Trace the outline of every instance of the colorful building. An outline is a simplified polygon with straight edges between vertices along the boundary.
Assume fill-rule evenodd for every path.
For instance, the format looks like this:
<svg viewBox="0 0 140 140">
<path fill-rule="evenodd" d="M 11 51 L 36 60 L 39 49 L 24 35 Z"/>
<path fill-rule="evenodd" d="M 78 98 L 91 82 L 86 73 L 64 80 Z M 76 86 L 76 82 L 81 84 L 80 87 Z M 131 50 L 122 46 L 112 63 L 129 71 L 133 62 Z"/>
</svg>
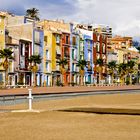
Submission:
<svg viewBox="0 0 140 140">
<path fill-rule="evenodd" d="M 77 63 L 79 59 L 80 60 L 79 56 L 80 52 L 79 50 L 80 46 L 79 48 L 80 43 L 80 39 L 79 30 L 77 29 L 75 24 L 74 23 L 70 23 L 71 30 L 70 41 L 70 45 L 71 43 L 70 48 L 70 83 L 73 84 L 79 85 L 80 84 L 80 80 L 79 67 L 77 67 Z"/>
<path fill-rule="evenodd" d="M 62 20 L 45 20 L 37 22 L 30 18 L 25 16 L 19 16 L 3 12 L 0 12 L 0 49 L 9 48 L 14 52 L 13 55 L 16 61 L 10 60 L 8 72 L 8 85 L 21 85 L 23 84 L 31 86 L 35 84 L 38 86 L 50 86 L 63 85 L 67 86 L 77 84 L 75 85 L 88 84 L 105 83 L 107 80 L 107 63 L 114 61 L 118 64 L 122 63 L 126 63 L 131 60 L 136 61 L 134 62 L 139 63 L 139 58 L 138 51 L 132 47 L 132 37 L 124 37 L 118 36 L 112 37 L 112 27 L 104 25 L 84 24 L 70 23 L 66 23 Z M 41 56 L 42 60 L 41 64 L 38 65 L 38 70 L 35 76 L 31 69 L 31 63 L 29 63 L 28 58 L 32 55 L 39 55 Z M 77 65 L 79 60 L 85 60 L 87 64 L 84 69 L 84 75 Z M 2 66 L 0 66 L 0 84 L 5 81 L 5 72 Z M 96 64 L 97 59 L 103 59 L 103 64 L 99 71 L 99 65 Z M 62 66 L 61 63 L 64 60 L 68 63 Z M 3 59 L 0 59 L 0 62 L 3 62 Z M 36 83 L 34 83 L 34 79 L 36 79 Z"/>
<path fill-rule="evenodd" d="M 131 48 L 132 44 L 132 37 L 126 37 L 116 36 L 112 38 L 110 38 L 108 39 L 110 46 L 107 48 L 111 49 L 110 48 L 114 49 L 117 48 L 122 49 L 126 49 Z"/>
<path fill-rule="evenodd" d="M 14 51 L 16 62 L 13 63 L 14 71 L 12 77 L 10 73 L 9 74 L 9 79 L 13 79 L 13 80 L 16 86 L 17 84 L 22 85 L 22 84 L 29 85 L 33 85 L 34 83 L 34 76 L 36 76 L 37 81 L 36 85 L 41 86 L 42 84 L 42 73 L 43 65 L 41 64 L 40 63 L 38 71 L 36 75 L 33 75 L 33 74 L 30 69 L 30 63 L 28 62 L 28 58 L 32 55 L 36 54 L 40 54 L 43 59 L 43 40 L 44 38 L 43 31 L 40 27 L 35 24 L 35 22 L 29 18 L 30 22 L 31 23 L 26 23 L 27 21 L 27 17 L 21 16 L 13 16 L 13 15 L 7 17 L 7 22 L 6 29 L 8 33 L 8 35 L 11 39 L 11 43 L 9 45 L 15 46 L 16 44 L 18 50 Z M 14 26 L 14 20 L 16 24 Z M 17 51 L 17 55 L 16 53 Z"/>
<path fill-rule="evenodd" d="M 0 50 L 1 50 L 5 48 L 5 23 L 6 13 L 2 12 L 0 12 Z M 5 80 L 5 73 L 3 67 L 4 66 L 0 66 L 0 85 L 3 85 Z M 0 62 L 3 62 L 3 59 L 0 59 Z"/>
<path fill-rule="evenodd" d="M 63 22 L 65 21 L 55 21 L 45 20 L 40 22 L 39 21 L 39 25 L 43 26 L 44 32 L 44 42 L 45 44 L 47 40 L 47 44 L 45 48 L 47 49 L 47 51 L 46 53 L 50 54 L 51 61 L 47 62 L 45 62 L 49 60 L 45 59 L 47 60 L 44 60 L 44 64 L 46 64 L 46 68 L 49 67 L 49 74 L 51 78 L 50 82 L 53 86 L 58 84 L 60 82 L 64 84 L 64 85 L 68 85 L 70 82 L 70 28 L 69 24 L 65 23 Z M 62 59 L 66 59 L 68 63 L 65 67 L 65 71 L 62 72 L 60 67 L 59 63 Z"/>
<path fill-rule="evenodd" d="M 94 43 L 93 52 L 93 59 L 95 67 L 94 68 L 94 73 L 95 83 L 99 83 L 99 72 L 101 76 L 102 83 L 105 83 L 107 75 L 106 72 L 107 74 L 107 65 L 106 67 L 107 61 L 107 37 L 104 35 L 99 33 L 93 32 L 93 39 Z M 96 63 L 97 59 L 102 59 L 103 61 L 103 65 L 100 72 L 98 70 L 97 65 Z M 100 82 L 101 84 L 101 81 Z"/>
<path fill-rule="evenodd" d="M 93 82 L 93 71 L 94 73 L 93 69 L 94 65 L 93 64 L 93 56 L 92 58 L 93 50 L 93 32 L 91 31 L 80 29 L 81 34 L 82 33 L 84 41 L 84 60 L 88 61 L 87 62 L 87 67 L 85 67 L 85 73 L 84 82 L 90 84 L 94 83 Z"/>
</svg>

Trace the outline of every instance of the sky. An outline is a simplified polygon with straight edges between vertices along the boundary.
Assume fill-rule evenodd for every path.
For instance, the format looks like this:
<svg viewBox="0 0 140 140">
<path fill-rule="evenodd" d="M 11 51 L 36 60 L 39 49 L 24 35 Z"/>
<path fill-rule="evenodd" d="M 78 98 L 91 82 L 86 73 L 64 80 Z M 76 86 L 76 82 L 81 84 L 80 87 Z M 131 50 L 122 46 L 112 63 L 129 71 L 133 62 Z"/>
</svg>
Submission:
<svg viewBox="0 0 140 140">
<path fill-rule="evenodd" d="M 67 21 L 73 21 L 83 23 L 103 24 L 111 26 L 113 29 L 113 33 L 118 35 L 127 36 L 140 36 L 140 0 L 0 0 L 0 10 L 8 11 L 18 15 L 23 15 L 25 14 L 27 9 L 35 7 L 35 8 L 39 9 L 41 19 L 63 19 Z"/>
</svg>

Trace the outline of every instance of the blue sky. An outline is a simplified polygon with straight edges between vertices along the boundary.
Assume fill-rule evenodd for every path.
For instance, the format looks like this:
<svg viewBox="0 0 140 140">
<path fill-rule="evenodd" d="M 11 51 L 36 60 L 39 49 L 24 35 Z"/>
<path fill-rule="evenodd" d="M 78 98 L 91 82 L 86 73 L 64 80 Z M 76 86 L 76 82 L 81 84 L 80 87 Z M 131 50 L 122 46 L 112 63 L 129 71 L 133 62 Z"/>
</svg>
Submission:
<svg viewBox="0 0 140 140">
<path fill-rule="evenodd" d="M 140 7 L 139 9 L 140 1 L 138 0 L 88 0 L 0 0 L 1 4 L 0 5 L 0 10 L 4 10 L 7 11 L 12 12 L 19 15 L 24 15 L 26 10 L 30 8 L 34 7 L 39 9 L 41 18 L 44 19 L 64 19 L 67 21 L 74 21 L 84 23 L 89 23 L 106 24 L 112 26 L 113 28 L 114 33 L 124 35 L 140 36 Z"/>
</svg>

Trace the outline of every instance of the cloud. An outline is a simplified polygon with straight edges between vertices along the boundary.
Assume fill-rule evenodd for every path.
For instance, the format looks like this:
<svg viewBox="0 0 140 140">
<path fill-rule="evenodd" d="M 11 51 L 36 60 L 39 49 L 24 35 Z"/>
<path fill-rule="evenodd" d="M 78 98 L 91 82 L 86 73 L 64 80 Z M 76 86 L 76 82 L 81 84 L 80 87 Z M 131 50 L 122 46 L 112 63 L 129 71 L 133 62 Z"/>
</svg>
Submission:
<svg viewBox="0 0 140 140">
<path fill-rule="evenodd" d="M 0 1 L 1 5 L 0 3 L 0 10 L 2 11 L 6 11 L 14 13 L 19 13 L 17 14 L 21 15 L 25 13 L 24 9 L 25 11 L 24 5 L 21 4 L 22 1 L 21 0 L 17 1 L 18 0 L 12 0 L 12 2 L 9 2 L 9 0 L 3 0 L 5 1 L 1 0 Z"/>
<path fill-rule="evenodd" d="M 0 5 L 0 10 L 2 10 L 12 12 L 15 14 L 20 14 L 18 15 L 25 14 L 27 9 L 35 7 L 35 8 L 39 9 L 40 13 L 40 16 L 43 18 L 64 18 L 64 19 L 68 16 L 72 15 L 77 12 L 76 11 L 75 5 L 71 2 L 75 0 L 68 1 L 70 0 L 39 0 L 41 1 L 35 0 L 12 0 L 10 3 L 9 0 L 5 0 L 4 2 L 1 0 L 0 1 L 2 3 L 4 3 Z"/>
<path fill-rule="evenodd" d="M 1 4 L 0 6 L 0 10 L 6 10 L 12 12 L 16 14 L 25 14 L 26 9 L 34 7 L 39 9 L 41 18 L 52 19 L 61 18 L 59 19 L 64 19 L 70 21 L 74 20 L 75 21 L 86 23 L 90 23 L 105 24 L 109 25 L 113 27 L 113 32 L 117 34 L 128 35 L 133 35 L 131 36 L 139 35 L 140 37 L 140 23 L 140 7 L 139 9 L 140 1 L 138 0 L 87 0 L 39 0 L 41 1 L 35 0 L 12 0 L 10 3 L 9 0 L 0 0 Z"/>
</svg>

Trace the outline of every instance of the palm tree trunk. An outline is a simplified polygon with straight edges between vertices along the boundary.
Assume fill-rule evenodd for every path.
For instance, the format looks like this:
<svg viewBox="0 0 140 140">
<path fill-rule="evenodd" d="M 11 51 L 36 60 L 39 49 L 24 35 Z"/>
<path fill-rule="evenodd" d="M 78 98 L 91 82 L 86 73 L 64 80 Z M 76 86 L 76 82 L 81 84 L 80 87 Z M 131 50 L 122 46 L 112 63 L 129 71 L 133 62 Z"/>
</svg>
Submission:
<svg viewBox="0 0 140 140">
<path fill-rule="evenodd" d="M 61 72 L 61 84 L 63 84 L 63 74 Z"/>
<path fill-rule="evenodd" d="M 112 74 L 111 79 L 112 80 L 112 84 L 113 84 L 114 78 L 114 74 Z"/>
<path fill-rule="evenodd" d="M 5 70 L 5 87 L 6 89 L 8 79 L 7 74 L 7 70 Z"/>
<path fill-rule="evenodd" d="M 81 79 L 82 77 L 82 86 L 84 86 L 84 75 L 82 75 Z"/>
<path fill-rule="evenodd" d="M 130 86 L 132 83 L 132 74 L 130 74 Z"/>
<path fill-rule="evenodd" d="M 126 83 L 125 82 L 125 76 L 123 74 L 122 79 L 122 84 Z"/>
<path fill-rule="evenodd" d="M 101 82 L 101 73 L 99 71 L 99 86 Z"/>
</svg>

